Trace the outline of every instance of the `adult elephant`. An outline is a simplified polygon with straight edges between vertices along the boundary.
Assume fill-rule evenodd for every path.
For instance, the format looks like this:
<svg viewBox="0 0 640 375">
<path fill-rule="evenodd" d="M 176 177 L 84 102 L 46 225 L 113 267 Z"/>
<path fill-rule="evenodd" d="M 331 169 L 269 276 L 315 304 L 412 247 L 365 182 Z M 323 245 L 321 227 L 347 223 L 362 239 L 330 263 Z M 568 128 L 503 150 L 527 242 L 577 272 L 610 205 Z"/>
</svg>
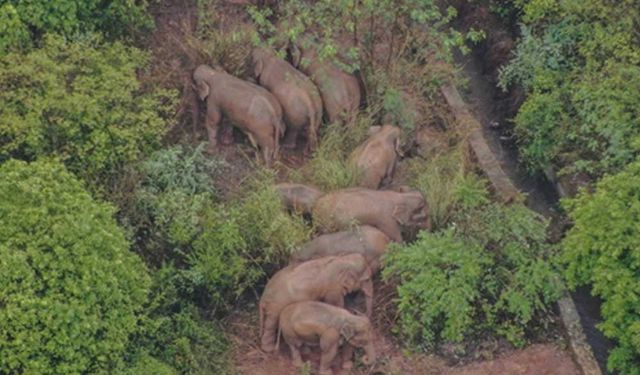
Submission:
<svg viewBox="0 0 640 375">
<path fill-rule="evenodd" d="M 386 184 L 391 182 L 397 164 L 398 156 L 402 155 L 400 148 L 400 139 L 401 133 L 400 128 L 390 125 L 372 127 L 369 132 L 370 136 L 367 140 L 356 148 L 352 153 L 349 159 L 350 164 L 355 167 L 359 174 L 359 181 L 358 185 L 366 188 L 375 189 L 379 188 L 381 184 Z"/>
<path fill-rule="evenodd" d="M 381 191 L 362 188 L 351 188 L 328 193 L 319 198 L 313 210 L 313 221 L 325 232 L 348 229 L 354 225 L 369 225 L 375 227 L 386 234 L 390 239 L 396 242 L 402 242 L 402 229 L 410 227 L 425 229 L 430 229 L 430 223 L 427 206 L 424 198 L 419 191 Z"/>
<path fill-rule="evenodd" d="M 301 43 L 292 46 L 291 50 L 292 62 L 294 66 L 311 78 L 318 88 L 321 95 L 325 113 L 327 120 L 331 123 L 342 121 L 358 111 L 362 95 L 359 82 L 355 76 L 347 73 L 342 70 L 332 62 L 327 60 L 322 60 L 315 49 L 310 44 L 310 42 L 305 40 Z"/>
<path fill-rule="evenodd" d="M 349 230 L 333 233 L 321 235 L 306 243 L 298 250 L 293 252 L 290 258 L 290 264 L 296 264 L 320 257 L 329 256 L 342 255 L 354 253 L 362 254 L 367 261 L 372 272 L 376 273 L 380 266 L 380 258 L 386 251 L 390 238 L 385 234 L 376 228 L 368 225 L 363 225 Z"/>
<path fill-rule="evenodd" d="M 366 260 L 361 254 L 350 254 L 343 256 L 330 256 L 309 261 L 296 266 L 289 266 L 280 270 L 269 280 L 261 297 L 259 305 L 261 341 L 261 346 L 264 351 L 269 352 L 273 351 L 275 345 L 279 314 L 286 306 L 296 302 L 309 301 L 322 301 L 340 307 L 344 307 L 344 296 L 349 293 L 360 290 L 364 293 L 367 313 L 370 317 L 372 310 L 373 287 L 371 273 Z"/>
<path fill-rule="evenodd" d="M 307 144 L 306 151 L 311 153 L 318 145 L 318 132 L 322 119 L 323 109 L 320 94 L 312 81 L 286 61 L 278 57 L 272 49 L 259 47 L 252 50 L 252 59 L 254 76 L 260 85 L 266 88 L 277 98 L 283 109 L 285 123 L 287 127 L 283 147 L 288 148 L 295 148 L 299 134 L 307 128 Z"/>
<path fill-rule="evenodd" d="M 276 98 L 265 89 L 259 86 L 232 76 L 220 69 L 214 69 L 205 65 L 200 65 L 193 73 L 194 86 L 201 100 L 206 100 L 207 108 L 205 123 L 211 147 L 216 146 L 218 128 L 223 115 L 230 119 L 232 123 L 247 135 L 252 145 L 261 149 L 266 164 L 269 168 L 278 155 L 279 147 L 279 140 L 285 130 L 282 118 L 282 109 Z"/>
<path fill-rule="evenodd" d="M 319 346 L 321 350 L 321 357 L 319 374 L 331 374 L 330 364 L 342 346 L 342 369 L 352 369 L 353 348 L 364 348 L 365 354 L 362 359 L 364 364 L 369 365 L 375 361 L 376 357 L 374 346 L 374 335 L 371 323 L 367 317 L 355 315 L 344 309 L 319 302 L 309 301 L 295 303 L 288 306 L 282 311 L 279 321 L 279 326 L 285 341 L 289 345 L 294 365 L 298 367 L 303 365 L 300 351 L 301 345 L 308 344 Z"/>
</svg>

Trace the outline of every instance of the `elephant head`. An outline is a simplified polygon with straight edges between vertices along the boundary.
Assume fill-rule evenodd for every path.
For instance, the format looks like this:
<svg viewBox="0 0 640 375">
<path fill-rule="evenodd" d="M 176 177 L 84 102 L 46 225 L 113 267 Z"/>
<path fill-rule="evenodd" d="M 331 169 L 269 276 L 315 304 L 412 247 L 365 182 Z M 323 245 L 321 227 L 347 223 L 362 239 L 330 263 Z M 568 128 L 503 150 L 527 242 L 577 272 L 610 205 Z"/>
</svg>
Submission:
<svg viewBox="0 0 640 375">
<path fill-rule="evenodd" d="M 205 100 L 209 96 L 210 92 L 210 84 L 209 80 L 215 73 L 215 71 L 209 67 L 205 65 L 201 65 L 193 72 L 193 79 L 195 83 L 194 88 L 200 100 Z"/>
<path fill-rule="evenodd" d="M 365 317 L 354 315 L 352 315 L 343 322 L 340 328 L 340 335 L 343 340 L 354 347 L 359 347 L 365 349 L 365 354 L 362 360 L 365 365 L 370 365 L 374 363 L 376 358 L 376 355 L 373 343 L 374 343 L 374 339 L 373 330 L 370 321 Z"/>
<path fill-rule="evenodd" d="M 274 56 L 274 52 L 272 50 L 262 47 L 254 48 L 251 54 L 253 69 L 254 78 L 258 81 L 261 76 L 266 64 L 266 59 L 270 58 L 270 57 Z"/>
<path fill-rule="evenodd" d="M 373 295 L 373 290 L 372 273 L 364 256 L 360 254 L 349 254 L 335 259 L 343 263 L 338 268 L 338 274 L 336 280 L 341 288 L 342 295 L 344 296 L 350 293 L 361 289 L 365 296 L 366 309 L 367 315 L 370 317 L 372 313 Z"/>
<path fill-rule="evenodd" d="M 394 210 L 392 215 L 397 222 L 402 226 L 411 227 L 417 227 L 421 229 L 431 230 L 431 226 L 428 209 L 423 195 L 417 191 L 405 191 L 400 193 L 396 200 Z"/>
</svg>

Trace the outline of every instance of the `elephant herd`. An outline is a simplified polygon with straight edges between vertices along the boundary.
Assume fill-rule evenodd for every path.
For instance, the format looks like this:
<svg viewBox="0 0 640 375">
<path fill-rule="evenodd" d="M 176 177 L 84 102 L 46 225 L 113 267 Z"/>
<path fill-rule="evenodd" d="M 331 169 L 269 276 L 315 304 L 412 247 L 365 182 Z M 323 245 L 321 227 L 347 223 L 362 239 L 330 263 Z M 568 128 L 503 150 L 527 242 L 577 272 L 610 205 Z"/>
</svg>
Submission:
<svg viewBox="0 0 640 375">
<path fill-rule="evenodd" d="M 308 155 L 318 145 L 318 132 L 323 116 L 331 123 L 343 121 L 350 115 L 356 112 L 360 104 L 361 92 L 358 80 L 352 75 L 342 71 L 334 64 L 328 61 L 322 61 L 314 49 L 296 45 L 290 48 L 292 59 L 291 63 L 279 57 L 272 48 L 256 47 L 251 54 L 252 75 L 257 84 L 232 76 L 220 68 L 201 65 L 193 72 L 194 87 L 200 100 L 206 101 L 205 127 L 207 130 L 210 147 L 216 147 L 218 140 L 218 129 L 223 116 L 246 135 L 253 147 L 260 149 L 266 166 L 270 167 L 279 154 L 280 140 L 284 136 L 282 147 L 294 149 L 301 135 L 306 135 L 307 143 L 305 151 Z M 231 133 L 227 131 L 222 136 L 223 142 L 227 141 Z"/>
<path fill-rule="evenodd" d="M 282 337 L 289 346 L 294 365 L 302 365 L 300 349 L 303 344 L 319 345 L 321 352 L 320 374 L 331 374 L 331 364 L 341 349 L 342 369 L 352 367 L 353 348 L 364 348 L 363 362 L 370 365 L 375 359 L 373 328 L 370 322 L 373 308 L 373 277 L 380 268 L 380 260 L 390 242 L 402 242 L 404 230 L 430 229 L 429 212 L 424 198 L 420 192 L 406 188 L 377 190 L 391 182 L 401 150 L 401 131 L 396 125 L 371 126 L 367 139 L 353 151 L 348 161 L 358 173 L 358 187 L 326 192 L 311 186 L 292 183 L 280 183 L 276 187 L 285 207 L 293 212 L 310 217 L 321 234 L 292 253 L 288 266 L 275 273 L 267 283 L 259 302 L 261 347 L 266 353 L 276 350 Z M 318 131 L 323 117 L 330 122 L 341 122 L 357 112 L 361 98 L 359 84 L 355 77 L 342 71 L 334 64 L 321 61 L 313 48 L 294 46 L 291 50 L 291 64 L 281 58 L 270 48 L 255 48 L 251 54 L 253 73 L 258 85 L 227 74 L 222 69 L 201 65 L 193 72 L 194 86 L 201 100 L 206 100 L 207 110 L 205 123 L 211 147 L 215 147 L 218 140 L 218 128 L 223 115 L 248 137 L 253 146 L 260 149 L 266 165 L 270 166 L 278 156 L 281 136 L 285 147 L 294 148 L 303 134 L 308 141 L 304 152 L 312 152 L 318 143 Z M 345 297 L 351 292 L 363 292 L 367 316 L 344 309 Z"/>
<path fill-rule="evenodd" d="M 322 234 L 293 252 L 288 266 L 280 270 L 268 281 L 259 303 L 261 347 L 265 352 L 272 352 L 278 345 L 280 334 L 290 347 L 294 364 L 301 365 L 300 347 L 304 344 L 319 344 L 321 352 L 320 374 L 331 374 L 330 365 L 342 347 L 342 368 L 347 369 L 352 366 L 353 347 L 365 348 L 363 362 L 369 365 L 375 358 L 372 327 L 369 321 L 373 308 L 373 276 L 380 268 L 380 258 L 385 253 L 390 242 L 402 242 L 402 230 L 414 228 L 431 229 L 427 206 L 421 193 L 403 188 L 398 191 L 369 189 L 365 187 L 357 187 L 325 193 L 314 187 L 291 183 L 280 183 L 276 187 L 285 207 L 297 213 L 310 216 Z M 346 294 L 361 291 L 365 296 L 366 316 L 352 313 L 344 308 Z"/>
</svg>

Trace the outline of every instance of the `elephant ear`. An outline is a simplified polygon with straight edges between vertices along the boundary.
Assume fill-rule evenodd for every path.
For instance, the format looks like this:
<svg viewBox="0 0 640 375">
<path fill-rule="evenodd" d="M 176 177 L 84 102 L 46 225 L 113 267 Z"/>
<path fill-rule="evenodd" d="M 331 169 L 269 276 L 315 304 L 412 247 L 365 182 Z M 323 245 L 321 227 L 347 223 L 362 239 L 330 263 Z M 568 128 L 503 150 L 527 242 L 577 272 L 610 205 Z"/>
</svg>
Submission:
<svg viewBox="0 0 640 375">
<path fill-rule="evenodd" d="M 200 80 L 199 79 L 194 87 L 194 88 L 198 95 L 200 99 L 200 100 L 204 100 L 209 96 L 210 92 L 210 88 L 208 84 L 204 81 Z"/>
<path fill-rule="evenodd" d="M 263 58 L 256 58 L 254 62 L 254 75 L 256 79 L 260 79 L 259 78 L 262 73 L 264 67 Z"/>
<path fill-rule="evenodd" d="M 355 327 L 349 322 L 344 322 L 340 328 L 340 335 L 346 340 L 344 341 L 349 341 L 355 334 Z"/>
<path fill-rule="evenodd" d="M 300 49 L 295 43 L 291 43 L 290 47 L 289 48 L 289 53 L 291 57 L 291 62 L 293 66 L 297 68 L 300 66 L 302 58 L 302 53 Z"/>
<path fill-rule="evenodd" d="M 404 203 L 400 203 L 396 204 L 393 211 L 392 216 L 399 224 L 403 226 L 408 224 L 410 220 L 411 215 L 411 211 L 408 205 Z"/>
</svg>

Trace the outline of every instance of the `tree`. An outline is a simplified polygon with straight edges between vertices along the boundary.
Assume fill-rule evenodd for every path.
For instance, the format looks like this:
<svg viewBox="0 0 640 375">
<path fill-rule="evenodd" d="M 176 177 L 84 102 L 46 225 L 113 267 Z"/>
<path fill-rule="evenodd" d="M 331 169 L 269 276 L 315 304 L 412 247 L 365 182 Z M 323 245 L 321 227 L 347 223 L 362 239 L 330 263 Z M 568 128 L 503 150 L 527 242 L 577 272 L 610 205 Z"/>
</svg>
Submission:
<svg viewBox="0 0 640 375">
<path fill-rule="evenodd" d="M 11 159 L 0 166 L 0 307 L 0 373 L 22 373 L 59 374 L 107 372 L 118 364 L 131 334 L 135 331 L 148 293 L 149 279 L 145 267 L 139 258 L 131 252 L 123 230 L 117 224 L 113 216 L 116 209 L 109 204 L 94 201 L 78 179 L 67 171 L 59 161 L 40 160 L 30 163 Z"/>
</svg>

